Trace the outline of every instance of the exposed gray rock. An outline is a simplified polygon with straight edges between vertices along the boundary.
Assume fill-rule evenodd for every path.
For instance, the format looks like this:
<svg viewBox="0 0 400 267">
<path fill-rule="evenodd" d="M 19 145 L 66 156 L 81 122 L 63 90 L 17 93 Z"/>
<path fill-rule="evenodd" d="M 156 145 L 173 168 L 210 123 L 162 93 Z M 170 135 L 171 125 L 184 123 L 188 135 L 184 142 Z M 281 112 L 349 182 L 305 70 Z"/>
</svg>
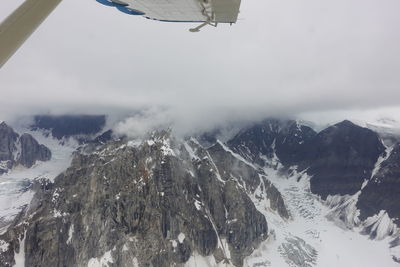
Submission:
<svg viewBox="0 0 400 267">
<path fill-rule="evenodd" d="M 47 184 L 41 187 L 30 206 L 30 210 L 18 220 L 19 228 L 11 227 L 0 239 L 16 245 L 0 255 L 0 265 L 9 267 L 14 261 L 8 256 L 17 251 L 21 235 L 12 234 L 18 228 L 20 233 L 25 233 L 25 266 L 84 266 L 109 254 L 112 259 L 108 266 L 132 266 L 132 262 L 136 261 L 142 266 L 168 266 L 184 264 L 195 251 L 202 255 L 213 255 L 218 262 L 222 260 L 241 266 L 244 257 L 250 254 L 257 245 L 268 237 L 268 227 L 264 216 L 258 212 L 244 189 L 233 179 L 223 180 L 212 158 L 206 150 L 194 142 L 178 143 L 171 139 L 168 132 L 160 132 L 139 146 L 132 146 L 125 142 L 110 142 L 97 151 L 88 155 L 76 154 L 70 168 L 55 179 L 54 184 Z"/>
<path fill-rule="evenodd" d="M 364 180 L 369 178 L 379 156 L 383 156 L 384 148 L 376 133 L 346 121 L 330 127 L 317 134 L 313 130 L 294 121 L 268 120 L 243 130 L 225 145 L 214 138 L 208 138 L 210 147 L 206 149 L 193 139 L 180 142 L 173 139 L 168 131 L 156 133 L 148 140 L 139 145 L 123 140 L 116 141 L 105 138 L 76 154 L 70 168 L 56 178 L 55 182 L 36 185 L 37 192 L 28 210 L 22 212 L 5 234 L 0 239 L 9 244 L 6 251 L 0 252 L 0 266 L 12 266 L 15 254 L 24 249 L 27 266 L 86 266 L 108 256 L 110 266 L 132 266 L 133 261 L 143 266 L 183 266 L 194 253 L 206 256 L 213 255 L 217 262 L 228 262 L 241 267 L 244 258 L 268 236 L 268 226 L 265 218 L 255 207 L 250 198 L 269 203 L 269 207 L 286 220 L 290 216 L 281 194 L 262 169 L 275 160 L 284 166 L 284 171 L 303 171 L 311 175 L 311 191 L 325 199 L 329 195 L 346 195 L 333 204 L 335 208 L 328 216 L 338 217 L 348 225 L 354 225 L 358 215 L 346 217 L 350 211 L 355 211 L 356 200 L 354 193 L 359 191 Z M 357 207 L 361 212 L 361 219 L 376 214 L 384 208 L 392 218 L 399 218 L 397 180 L 400 149 L 399 144 L 375 176 L 362 191 Z M 301 239 L 288 237 L 279 249 L 289 265 L 314 266 L 317 256 L 315 249 Z M 28 145 L 23 162 L 31 165 L 35 154 L 46 157 L 46 153 L 37 153 L 37 143 L 28 136 L 21 138 L 20 143 Z M 312 218 L 313 214 L 309 210 L 316 196 L 310 193 L 310 205 L 297 207 L 303 217 Z M 20 154 L 24 154 L 22 145 Z"/>
<path fill-rule="evenodd" d="M 384 153 L 385 149 L 377 134 L 371 130 L 356 125 L 348 121 L 343 121 L 320 132 L 303 147 L 304 151 L 304 160 L 298 164 L 307 169 L 307 173 L 311 175 L 311 191 L 325 199 L 329 195 L 352 195 L 359 191 L 364 180 L 369 179 L 380 155 Z"/>
<path fill-rule="evenodd" d="M 19 140 L 21 148 L 21 151 L 18 159 L 17 159 L 20 164 L 28 168 L 32 167 L 36 162 L 37 161 L 47 161 L 51 159 L 51 152 L 47 147 L 38 143 L 30 134 L 26 134 L 26 133 L 21 136 Z"/>
<path fill-rule="evenodd" d="M 0 174 L 6 172 L 12 167 L 14 159 L 14 152 L 17 150 L 16 143 L 18 139 L 19 135 L 10 127 L 4 122 L 1 122 L 0 125 Z"/>
<path fill-rule="evenodd" d="M 256 163 L 261 166 L 265 165 L 265 160 L 263 160 L 262 156 L 271 159 L 275 153 L 284 165 L 293 165 L 303 160 L 303 145 L 306 143 L 316 135 L 315 131 L 309 127 L 300 124 L 296 121 L 292 120 L 287 120 L 269 119 L 254 125 L 241 131 L 233 138 L 228 143 L 229 147 L 233 150 L 249 160 Z"/>
<path fill-rule="evenodd" d="M 51 151 L 47 147 L 43 145 L 38 143 L 31 135 L 26 133 L 20 136 L 10 127 L 3 121 L 0 125 L 0 174 L 7 172 L 16 164 L 20 164 L 28 168 L 32 167 L 37 161 L 47 161 L 51 159 Z"/>
<path fill-rule="evenodd" d="M 311 177 L 311 191 L 325 199 L 329 195 L 351 195 L 360 190 L 363 181 L 371 176 L 372 171 L 379 156 L 383 154 L 385 149 L 378 135 L 369 129 L 358 126 L 348 121 L 344 121 L 333 126 L 327 128 L 317 134 L 307 126 L 302 126 L 294 121 L 268 120 L 241 132 L 228 143 L 231 148 L 243 156 L 261 166 L 265 164 L 263 157 L 267 159 L 272 159 L 275 153 L 280 162 L 288 168 L 297 164 L 299 170 L 306 170 Z"/>
<path fill-rule="evenodd" d="M 253 193 L 260 184 L 260 176 L 258 172 L 262 170 L 257 170 L 253 167 L 247 163 L 235 157 L 235 155 L 228 151 L 226 147 L 222 143 L 218 142 L 217 143 L 208 149 L 208 150 L 214 161 L 220 173 L 223 180 L 228 180 L 232 178 L 236 178 L 250 193 Z"/>
<path fill-rule="evenodd" d="M 288 219 L 289 217 L 289 213 L 286 207 L 281 194 L 271 183 L 266 177 L 265 175 L 262 175 L 263 171 L 253 165 L 242 160 L 240 155 L 235 154 L 219 141 L 217 143 L 208 149 L 208 150 L 214 161 L 223 180 L 234 179 L 245 188 L 248 194 L 254 194 L 256 189 L 260 187 L 261 192 L 265 193 L 266 198 L 265 201 L 269 200 L 272 209 L 278 212 L 281 217 Z M 256 196 L 257 197 L 263 197 L 261 196 Z"/>
<path fill-rule="evenodd" d="M 91 140 L 90 136 L 98 133 L 102 130 L 105 125 L 106 119 L 106 115 L 38 115 L 34 117 L 34 122 L 31 126 L 32 129 L 42 129 L 50 131 L 52 134 L 52 136 L 58 139 L 67 138 L 73 136 L 80 141 L 85 142 Z"/>
<path fill-rule="evenodd" d="M 289 267 L 290 266 L 295 266 L 310 267 L 315 266 L 317 259 L 318 253 L 312 246 L 308 244 L 302 239 L 298 237 L 287 237 L 285 243 L 283 243 L 279 249 L 281 254 L 285 259 Z"/>
<path fill-rule="evenodd" d="M 261 191 L 266 193 L 265 194 L 266 198 L 269 200 L 270 206 L 271 209 L 277 211 L 279 215 L 283 218 L 288 219 L 290 218 L 290 214 L 282 197 L 282 195 L 276 187 L 264 176 L 262 176 L 262 182 L 263 180 Z"/>
<path fill-rule="evenodd" d="M 362 191 L 358 201 L 357 206 L 360 210 L 360 218 L 363 220 L 378 213 L 382 210 L 385 210 L 391 218 L 395 219 L 395 223 L 400 227 L 400 203 L 399 199 L 400 193 L 400 143 L 397 143 L 394 147 L 389 157 L 381 163 L 379 171 L 376 174 L 368 183 Z"/>
<path fill-rule="evenodd" d="M 7 171 L 13 167 L 13 161 L 9 160 L 5 160 L 7 161 L 0 161 L 0 175 L 9 172 Z"/>
<path fill-rule="evenodd" d="M 112 130 L 108 130 L 94 138 L 91 142 L 99 144 L 104 144 L 112 140 L 113 140 L 113 134 L 114 134 Z"/>
</svg>

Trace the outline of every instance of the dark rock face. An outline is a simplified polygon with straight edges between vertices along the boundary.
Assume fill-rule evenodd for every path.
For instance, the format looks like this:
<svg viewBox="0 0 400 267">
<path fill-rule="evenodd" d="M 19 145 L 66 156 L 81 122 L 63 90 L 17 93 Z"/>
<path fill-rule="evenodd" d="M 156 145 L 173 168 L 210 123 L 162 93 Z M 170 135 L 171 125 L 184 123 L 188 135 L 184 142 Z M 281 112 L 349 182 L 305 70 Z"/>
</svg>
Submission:
<svg viewBox="0 0 400 267">
<path fill-rule="evenodd" d="M 19 136 L 18 134 L 14 132 L 15 131 L 4 122 L 3 122 L 1 123 L 0 124 L 0 161 L 12 161 L 13 159 L 13 152 L 16 151 L 16 146 L 15 144 Z"/>
<path fill-rule="evenodd" d="M 221 130 L 219 129 L 213 129 L 213 130 L 203 133 L 200 136 L 196 137 L 196 141 L 197 139 L 199 143 L 205 147 L 208 147 L 213 145 L 217 142 L 218 138 L 218 137 L 221 133 Z"/>
<path fill-rule="evenodd" d="M 377 134 L 369 129 L 360 127 L 348 121 L 343 121 L 320 132 L 312 139 L 304 145 L 304 161 L 299 163 L 304 168 L 308 167 L 307 172 L 312 175 L 311 182 L 311 191 L 325 199 L 329 195 L 343 195 L 347 194 L 351 195 L 359 191 L 364 180 L 370 178 L 376 162 L 380 155 L 384 153 L 385 149 Z"/>
<path fill-rule="evenodd" d="M 47 147 L 43 145 L 38 143 L 30 134 L 23 134 L 19 139 L 21 147 L 21 152 L 20 156 L 18 160 L 19 163 L 28 168 L 32 167 L 38 160 L 41 161 L 47 161 L 51 159 L 51 152 Z"/>
<path fill-rule="evenodd" d="M 368 183 L 362 191 L 358 201 L 357 206 L 360 210 L 360 218 L 363 220 L 378 213 L 382 210 L 386 211 L 390 217 L 395 219 L 395 223 L 400 226 L 400 203 L 399 199 L 400 193 L 400 143 L 397 143 L 394 147 L 390 155 L 386 160 L 382 162 L 379 170 L 376 174 Z"/>
<path fill-rule="evenodd" d="M 296 164 L 304 160 L 304 144 L 306 144 L 316 136 L 316 132 L 312 129 L 306 126 L 297 124 L 296 122 L 289 122 L 287 127 L 282 128 L 278 137 L 275 145 L 276 149 L 276 154 L 279 159 L 283 165 L 291 165 Z"/>
<path fill-rule="evenodd" d="M 113 140 L 113 132 L 112 130 L 108 130 L 94 138 L 92 142 L 100 144 L 104 144 L 112 140 Z"/>
<path fill-rule="evenodd" d="M 282 164 L 287 168 L 297 166 L 297 170 L 306 171 L 311 177 L 310 182 L 311 192 L 320 196 L 324 199 L 329 195 L 353 195 L 361 190 L 363 182 L 368 180 L 368 184 L 362 191 L 356 204 L 360 212 L 359 220 L 363 221 L 367 218 L 379 214 L 383 209 L 396 224 L 400 225 L 400 144 L 395 146 L 390 157 L 381 164 L 381 168 L 375 176 L 371 178 L 372 173 L 379 157 L 385 155 L 385 148 L 377 133 L 369 129 L 358 126 L 348 121 L 344 121 L 333 126 L 329 127 L 317 134 L 306 127 L 301 128 L 293 122 L 272 120 L 264 122 L 241 132 L 229 142 L 231 148 L 250 161 L 260 166 L 264 166 L 263 160 L 269 164 L 274 161 L 274 153 Z M 334 214 L 345 214 L 349 211 L 344 210 Z M 370 228 L 376 225 L 371 223 Z"/>
<path fill-rule="evenodd" d="M 65 137 L 84 135 L 92 135 L 97 133 L 102 130 L 105 125 L 106 117 L 103 115 L 66 115 L 58 116 L 44 115 L 34 116 L 34 122 L 31 129 L 41 129 L 50 130 L 55 138 L 61 139 Z"/>
<path fill-rule="evenodd" d="M 236 152 L 249 159 L 263 166 L 264 162 L 260 157 L 260 155 L 272 158 L 274 151 L 283 164 L 290 165 L 297 163 L 303 159 L 303 144 L 307 142 L 316 135 L 315 131 L 308 127 L 297 123 L 296 121 L 290 120 L 284 120 L 268 119 L 249 128 L 243 130 L 227 143 Z"/>
<path fill-rule="evenodd" d="M 55 183 L 41 187 L 31 204 L 30 211 L 17 223 L 26 230 L 25 241 L 25 266 L 86 266 L 90 262 L 108 253 L 113 257 L 108 266 L 131 266 L 135 260 L 141 266 L 170 266 L 186 262 L 195 250 L 202 255 L 214 255 L 217 262 L 228 261 L 240 267 L 244 257 L 250 254 L 257 245 L 268 237 L 268 227 L 264 216 L 257 210 L 244 189 L 232 178 L 222 179 L 218 169 L 210 153 L 194 142 L 176 143 L 165 131 L 156 135 L 138 147 L 133 147 L 123 142 L 110 142 L 101 149 L 89 155 L 77 154 L 68 170 L 56 178 Z M 11 229 L 0 238 L 13 245 L 4 255 L 13 254 L 19 244 L 18 236 L 12 234 Z M 0 256 L 0 265 L 9 266 L 13 261 Z M 228 260 L 229 250 L 231 256 Z"/>
<path fill-rule="evenodd" d="M 210 147 L 208 150 L 218 169 L 222 179 L 228 180 L 233 178 L 250 193 L 254 193 L 257 188 L 261 186 L 261 190 L 267 197 L 273 210 L 277 211 L 280 216 L 287 219 L 289 218 L 289 213 L 285 205 L 281 194 L 269 181 L 264 175 L 260 175 L 261 170 L 258 170 L 242 161 L 237 158 L 238 155 L 235 155 L 230 151 L 221 143 L 217 142 L 214 146 Z"/>
<path fill-rule="evenodd" d="M 87 145 L 81 154 L 77 152 L 70 168 L 56 178 L 54 183 L 42 183 L 30 206 L 30 210 L 22 213 L 0 239 L 8 243 L 8 250 L 0 254 L 0 266 L 13 266 L 15 253 L 24 248 L 27 266 L 84 266 L 97 261 L 105 254 L 112 259 L 108 266 L 132 266 L 132 262 L 136 262 L 141 266 L 182 266 L 195 253 L 205 256 L 213 256 L 217 262 L 229 262 L 237 266 L 242 266 L 244 257 L 250 254 L 259 243 L 268 237 L 268 226 L 265 218 L 256 208 L 252 200 L 264 201 L 282 218 L 291 218 L 282 196 L 263 170 L 278 158 L 283 171 L 305 171 L 311 176 L 310 183 L 312 192 L 324 198 L 330 195 L 352 195 L 360 190 L 362 183 L 370 178 L 378 158 L 384 154 L 385 149 L 376 133 L 347 121 L 341 122 L 318 133 L 294 121 L 266 120 L 260 124 L 244 129 L 225 145 L 216 139 L 217 133 L 204 137 L 204 142 L 212 145 L 206 149 L 194 139 L 178 142 L 165 131 L 157 133 L 140 145 L 132 145 L 126 140 L 112 140 L 112 132 L 106 132 Z M 362 220 L 385 209 L 391 218 L 400 218 L 400 208 L 398 198 L 400 194 L 400 144 L 397 144 L 388 158 L 360 194 L 357 206 L 360 210 Z M 31 165 L 35 154 L 39 161 L 50 156 L 28 134 L 20 137 L 21 164 Z M 295 250 L 297 246 L 289 245 L 287 250 Z M 316 252 L 311 250 L 306 253 L 312 255 Z M 24 247 L 20 241 L 25 238 Z"/>
<path fill-rule="evenodd" d="M 263 184 L 262 190 L 264 190 L 267 197 L 270 202 L 271 206 L 271 209 L 277 211 L 279 215 L 283 218 L 288 219 L 290 218 L 290 214 L 286 207 L 284 200 L 283 200 L 281 192 L 279 192 L 277 188 L 264 176 L 262 176 Z"/>
<path fill-rule="evenodd" d="M 267 236 L 267 224 L 263 215 L 254 208 L 245 208 L 248 207 L 253 207 L 254 203 L 250 200 L 245 192 L 237 189 L 237 185 L 235 181 L 229 180 L 224 187 L 223 198 L 228 215 L 227 217 L 228 221 L 226 228 L 227 241 L 231 250 L 232 262 L 236 266 L 242 266 L 243 255 L 249 255 L 253 251 L 254 241 L 256 240 L 261 241 Z"/>
<path fill-rule="evenodd" d="M 228 142 L 230 146 L 234 150 L 250 160 L 254 160 L 258 164 L 262 166 L 264 161 L 259 155 L 271 159 L 274 152 L 284 166 L 288 167 L 297 165 L 301 171 L 307 169 L 307 173 L 311 175 L 311 191 L 325 199 L 329 195 L 337 195 L 353 194 L 359 191 L 364 180 L 369 178 L 379 156 L 383 153 L 385 149 L 377 134 L 369 129 L 360 127 L 348 121 L 344 121 L 328 128 L 317 134 L 309 127 L 300 125 L 293 121 L 268 120 L 238 134 L 235 138 Z"/>
<path fill-rule="evenodd" d="M 256 169 L 253 168 L 247 164 L 242 161 L 238 160 L 234 155 L 229 152 L 224 148 L 222 143 L 217 142 L 217 143 L 208 149 L 208 150 L 214 161 L 220 173 L 223 180 L 228 180 L 232 177 L 236 177 L 241 184 L 248 190 L 253 193 L 260 184 L 260 176 Z"/>
<path fill-rule="evenodd" d="M 16 164 L 20 164 L 28 168 L 32 167 L 37 161 L 47 161 L 51 159 L 51 151 L 45 146 L 38 143 L 32 136 L 28 134 L 24 134 L 21 136 L 14 132 L 15 131 L 4 122 L 0 124 L 0 174 L 7 172 L 10 169 Z"/>
<path fill-rule="evenodd" d="M 10 267 L 15 266 L 15 258 L 14 260 L 15 253 L 23 253 L 24 246 L 20 240 L 24 240 L 25 235 L 24 232 L 24 225 L 18 225 L 18 223 L 21 219 L 22 215 L 19 215 L 16 219 L 14 223 L 8 228 L 11 229 L 4 234 L 0 236 L 3 240 L 7 240 L 8 245 L 6 250 L 0 250 L 0 266 L 5 267 Z"/>
</svg>

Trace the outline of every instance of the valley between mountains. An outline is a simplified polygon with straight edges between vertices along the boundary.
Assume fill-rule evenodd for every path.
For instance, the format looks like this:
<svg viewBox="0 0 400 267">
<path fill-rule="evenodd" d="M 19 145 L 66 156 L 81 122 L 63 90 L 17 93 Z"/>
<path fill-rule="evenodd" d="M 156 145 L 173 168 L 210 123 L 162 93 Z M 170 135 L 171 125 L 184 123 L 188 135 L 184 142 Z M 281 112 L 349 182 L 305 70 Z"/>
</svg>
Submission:
<svg viewBox="0 0 400 267">
<path fill-rule="evenodd" d="M 234 266 L 238 267 L 285 266 L 295 267 L 330 266 L 400 266 L 400 140 L 395 133 L 344 121 L 317 131 L 305 123 L 296 120 L 268 119 L 240 127 L 229 137 L 219 135 L 220 129 L 187 136 L 176 136 L 173 129 L 157 129 L 140 138 L 129 138 L 106 129 L 106 116 L 37 116 L 31 124 L 13 127 L 4 122 L 0 126 L 0 266 L 86 266 L 90 267 L 143 266 Z"/>
</svg>

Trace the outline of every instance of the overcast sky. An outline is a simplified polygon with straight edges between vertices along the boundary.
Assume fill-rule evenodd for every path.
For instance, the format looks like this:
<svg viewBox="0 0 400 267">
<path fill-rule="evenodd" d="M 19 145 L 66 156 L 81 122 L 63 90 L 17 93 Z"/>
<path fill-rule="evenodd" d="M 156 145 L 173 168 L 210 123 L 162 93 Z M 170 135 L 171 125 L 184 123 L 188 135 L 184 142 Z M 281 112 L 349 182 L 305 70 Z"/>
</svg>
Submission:
<svg viewBox="0 0 400 267">
<path fill-rule="evenodd" d="M 157 106 L 170 111 L 169 115 L 189 122 L 216 121 L 229 117 L 258 118 L 269 115 L 325 114 L 332 111 L 345 113 L 391 109 L 393 115 L 400 118 L 400 85 L 400 0 L 242 0 L 240 19 L 234 26 L 220 25 L 216 28 L 206 27 L 199 33 L 191 33 L 187 30 L 195 25 L 184 23 L 167 23 L 152 21 L 141 17 L 122 14 L 115 9 L 98 4 L 95 0 L 69 0 L 63 2 L 8 63 L 0 71 L 0 119 L 6 119 L 14 114 L 44 112 L 111 113 L 117 110 L 131 110 Z M 22 0 L 1 0 L 0 19 L 4 19 Z"/>
</svg>

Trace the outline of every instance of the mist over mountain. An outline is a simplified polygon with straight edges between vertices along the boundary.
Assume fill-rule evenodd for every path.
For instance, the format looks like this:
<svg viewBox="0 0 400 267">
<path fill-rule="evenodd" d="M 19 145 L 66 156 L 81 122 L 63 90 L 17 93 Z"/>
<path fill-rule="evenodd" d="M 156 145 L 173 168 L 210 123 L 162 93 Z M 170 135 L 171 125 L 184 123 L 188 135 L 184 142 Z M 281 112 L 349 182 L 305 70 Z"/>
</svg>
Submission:
<svg viewBox="0 0 400 267">
<path fill-rule="evenodd" d="M 76 116 L 70 115 L 58 116 L 42 115 L 38 115 L 34 117 L 34 121 L 31 126 L 32 130 L 38 129 L 47 130 L 51 132 L 52 136 L 58 139 L 65 137 L 75 136 L 82 135 L 92 135 L 97 133 L 103 129 L 105 125 L 106 120 L 105 115 L 84 115 Z"/>
<path fill-rule="evenodd" d="M 269 118 L 257 121 L 227 122 L 210 130 L 174 131 L 174 124 L 169 122 L 128 117 L 119 121 L 104 121 L 107 116 L 68 115 L 64 116 L 36 116 L 46 121 L 46 126 L 32 125 L 32 119 L 25 127 L 27 133 L 51 150 L 52 159 L 21 168 L 9 168 L 0 178 L 1 183 L 12 185 L 0 191 L 0 197 L 6 203 L 12 201 L 17 205 L 0 207 L 0 262 L 2 266 L 155 266 L 352 266 L 398 266 L 400 246 L 398 187 L 398 148 L 400 141 L 392 136 L 388 142 L 384 133 L 375 131 L 346 120 L 319 130 L 309 126 L 322 124 L 282 118 Z M 7 138 L 1 137 L 8 145 L 18 134 L 8 125 Z M 17 123 L 19 134 L 25 128 Z M 19 177 L 26 179 L 23 187 Z M 63 127 L 66 120 L 71 127 Z"/>
<path fill-rule="evenodd" d="M 125 2 L 117 0 L 90 1 L 71 0 L 63 2 L 0 71 L 0 267 L 339 267 L 399 267 L 400 261 L 400 52 L 400 0 L 316 0 L 242 1 L 237 24 L 203 28 L 200 34 L 189 33 L 192 23 L 164 23 L 128 15 L 98 3 Z M 0 20 L 6 18 L 24 0 L 1 0 Z"/>
</svg>

